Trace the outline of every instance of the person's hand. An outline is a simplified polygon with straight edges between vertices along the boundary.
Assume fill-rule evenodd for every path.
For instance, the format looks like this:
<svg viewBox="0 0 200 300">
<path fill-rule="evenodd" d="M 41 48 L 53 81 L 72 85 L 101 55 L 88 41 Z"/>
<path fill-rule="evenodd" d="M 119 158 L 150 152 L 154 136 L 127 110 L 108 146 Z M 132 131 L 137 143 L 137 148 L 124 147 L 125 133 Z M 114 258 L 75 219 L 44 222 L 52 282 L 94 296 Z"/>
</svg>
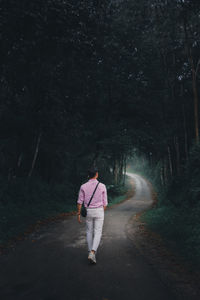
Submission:
<svg viewBox="0 0 200 300">
<path fill-rule="evenodd" d="M 79 224 L 80 223 L 82 223 L 81 219 L 81 215 L 79 213 L 77 216 Z"/>
</svg>

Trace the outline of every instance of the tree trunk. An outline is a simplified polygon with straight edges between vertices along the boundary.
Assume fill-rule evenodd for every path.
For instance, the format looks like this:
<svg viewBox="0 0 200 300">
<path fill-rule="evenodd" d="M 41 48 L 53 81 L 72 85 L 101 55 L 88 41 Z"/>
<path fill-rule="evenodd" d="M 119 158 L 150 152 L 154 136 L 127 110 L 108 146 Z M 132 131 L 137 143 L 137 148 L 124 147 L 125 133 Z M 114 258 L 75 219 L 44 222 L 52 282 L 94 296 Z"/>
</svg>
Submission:
<svg viewBox="0 0 200 300">
<path fill-rule="evenodd" d="M 186 11 L 183 20 L 183 22 L 185 38 L 185 48 L 188 58 L 188 60 L 191 66 L 192 76 L 192 83 L 194 99 L 194 116 L 195 134 L 195 139 L 197 144 L 199 140 L 199 130 L 198 111 L 198 100 L 197 81 L 197 75 L 199 64 L 199 60 L 195 69 L 192 53 L 192 50 L 189 44 L 189 41 L 187 27 L 187 16 Z"/>
<path fill-rule="evenodd" d="M 21 153 L 18 158 L 17 165 L 18 168 L 20 168 L 22 160 L 22 158 L 23 154 Z"/>
<path fill-rule="evenodd" d="M 41 131 L 38 135 L 36 146 L 34 155 L 30 171 L 29 172 L 28 177 L 31 177 L 33 171 L 35 166 L 36 161 L 38 154 L 39 147 L 41 139 L 42 133 Z"/>
<path fill-rule="evenodd" d="M 164 162 L 164 166 L 163 170 L 164 178 L 164 184 L 165 186 L 168 182 L 168 176 L 167 165 L 167 161 L 165 157 Z"/>
<path fill-rule="evenodd" d="M 119 184 L 118 183 L 118 163 L 116 160 L 115 165 L 114 179 L 115 185 Z"/>
<path fill-rule="evenodd" d="M 172 164 L 171 153 L 169 145 L 167 149 L 168 149 L 168 156 L 169 162 L 169 166 L 171 177 L 173 177 L 173 169 Z"/>
<path fill-rule="evenodd" d="M 120 184 L 123 180 L 123 171 L 124 163 L 124 159 L 123 154 L 121 158 L 120 157 L 120 161 L 119 176 L 119 182 Z"/>
<path fill-rule="evenodd" d="M 188 159 L 188 139 L 187 132 L 186 123 L 185 108 L 184 103 L 183 105 L 183 117 L 184 133 L 184 141 L 185 155 L 187 161 Z"/>
<path fill-rule="evenodd" d="M 176 162 L 177 174 L 180 175 L 180 153 L 179 144 L 178 137 L 176 136 L 174 136 L 174 142 L 176 153 Z"/>
<path fill-rule="evenodd" d="M 193 56 L 192 58 L 191 48 L 190 50 L 190 60 L 192 71 L 192 83 L 193 87 L 194 101 L 194 113 L 195 131 L 195 135 L 196 143 L 200 142 L 199 141 L 199 128 L 198 111 L 198 97 L 197 84 L 197 80 L 196 71 L 194 65 Z"/>
<path fill-rule="evenodd" d="M 162 186 L 164 186 L 164 181 L 163 170 L 163 166 L 162 164 L 160 171 L 160 177 Z"/>
<path fill-rule="evenodd" d="M 123 175 L 123 184 L 125 184 L 126 168 L 126 156 L 124 156 L 124 162 Z"/>
</svg>

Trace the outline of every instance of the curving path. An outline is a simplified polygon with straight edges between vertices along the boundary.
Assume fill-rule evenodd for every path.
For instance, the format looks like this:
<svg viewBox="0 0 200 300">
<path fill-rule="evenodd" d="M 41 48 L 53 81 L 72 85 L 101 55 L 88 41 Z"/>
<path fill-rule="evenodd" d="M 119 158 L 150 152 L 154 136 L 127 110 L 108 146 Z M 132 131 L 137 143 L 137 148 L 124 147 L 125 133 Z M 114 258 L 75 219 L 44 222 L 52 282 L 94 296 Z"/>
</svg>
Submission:
<svg viewBox="0 0 200 300">
<path fill-rule="evenodd" d="M 88 265 L 87 258 L 87 251 L 85 235 L 85 223 L 78 224 L 75 216 L 69 217 L 65 220 L 59 223 L 50 225 L 39 232 L 34 234 L 27 240 L 19 243 L 15 251 L 0 257 L 0 299 L 6 300 L 89 300 L 170 300 L 176 299 L 174 297 L 142 255 L 138 251 L 133 242 L 128 236 L 128 231 L 129 221 L 133 215 L 147 208 L 152 204 L 151 193 L 145 180 L 137 175 L 128 173 L 130 180 L 134 181 L 135 187 L 135 195 L 128 200 L 107 210 L 105 214 L 105 220 L 102 241 L 98 250 L 97 257 L 97 265 Z"/>
</svg>

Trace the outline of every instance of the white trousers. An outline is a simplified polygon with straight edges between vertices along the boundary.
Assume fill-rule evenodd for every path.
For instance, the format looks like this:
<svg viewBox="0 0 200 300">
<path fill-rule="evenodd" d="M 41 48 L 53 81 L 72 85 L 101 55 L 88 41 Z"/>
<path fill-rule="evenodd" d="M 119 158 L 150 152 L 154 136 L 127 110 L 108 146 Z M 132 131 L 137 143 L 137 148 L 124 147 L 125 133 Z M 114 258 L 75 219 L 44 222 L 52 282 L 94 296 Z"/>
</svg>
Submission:
<svg viewBox="0 0 200 300">
<path fill-rule="evenodd" d="M 101 239 L 103 226 L 104 220 L 104 208 L 102 207 L 98 207 L 100 208 L 87 208 L 86 225 L 86 232 L 88 247 L 88 251 L 94 250 L 96 252 L 99 245 Z"/>
</svg>

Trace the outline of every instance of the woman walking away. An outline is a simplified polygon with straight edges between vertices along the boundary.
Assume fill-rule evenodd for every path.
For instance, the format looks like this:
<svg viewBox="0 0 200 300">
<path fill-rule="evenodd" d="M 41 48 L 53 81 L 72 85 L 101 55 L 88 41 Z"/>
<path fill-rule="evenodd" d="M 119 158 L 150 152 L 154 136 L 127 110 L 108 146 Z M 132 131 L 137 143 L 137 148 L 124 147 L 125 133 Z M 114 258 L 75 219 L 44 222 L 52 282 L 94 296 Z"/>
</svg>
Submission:
<svg viewBox="0 0 200 300">
<path fill-rule="evenodd" d="M 78 199 L 77 204 L 77 208 L 78 222 L 81 223 L 81 208 L 83 204 L 87 210 L 86 221 L 86 234 L 88 246 L 89 256 L 88 254 L 88 259 L 92 264 L 96 264 L 96 259 L 95 255 L 101 239 L 104 220 L 104 212 L 106 208 L 108 203 L 107 198 L 107 190 L 105 185 L 97 180 L 98 176 L 98 170 L 95 168 L 93 168 L 88 171 L 88 176 L 89 180 L 84 184 L 80 187 Z"/>
</svg>

